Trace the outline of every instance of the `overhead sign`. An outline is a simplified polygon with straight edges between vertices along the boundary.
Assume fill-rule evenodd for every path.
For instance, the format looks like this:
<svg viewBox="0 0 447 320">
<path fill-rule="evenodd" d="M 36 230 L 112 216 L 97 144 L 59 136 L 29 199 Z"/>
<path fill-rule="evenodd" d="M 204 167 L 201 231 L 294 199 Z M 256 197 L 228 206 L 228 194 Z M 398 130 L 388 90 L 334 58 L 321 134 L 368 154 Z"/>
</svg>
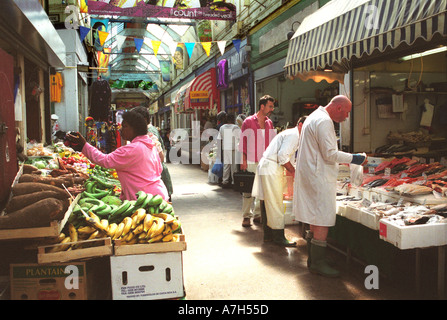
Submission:
<svg viewBox="0 0 447 320">
<path fill-rule="evenodd" d="M 168 18 L 204 20 L 236 20 L 236 7 L 232 2 L 235 0 L 223 0 L 219 1 L 211 0 L 196 0 L 188 1 L 187 3 L 175 4 L 178 1 L 171 0 L 163 1 L 165 5 L 157 5 L 160 1 L 149 1 L 154 4 L 147 4 L 142 0 L 88 0 L 88 13 L 92 15 L 103 15 L 143 17 Z"/>
</svg>

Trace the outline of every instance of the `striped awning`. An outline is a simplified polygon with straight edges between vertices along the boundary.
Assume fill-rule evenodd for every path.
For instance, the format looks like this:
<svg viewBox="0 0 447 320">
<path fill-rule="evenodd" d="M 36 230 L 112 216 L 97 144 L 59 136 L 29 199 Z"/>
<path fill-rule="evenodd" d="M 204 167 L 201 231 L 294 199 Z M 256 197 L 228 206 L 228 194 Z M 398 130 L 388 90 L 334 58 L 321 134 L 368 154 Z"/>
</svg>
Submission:
<svg viewBox="0 0 447 320">
<path fill-rule="evenodd" d="M 176 96 L 175 104 L 177 112 L 187 111 L 189 109 L 213 109 L 216 102 L 218 105 L 218 94 L 216 84 L 216 72 L 215 68 L 212 68 L 193 79 L 193 80 L 181 87 Z"/>
<path fill-rule="evenodd" d="M 383 52 L 389 47 L 394 49 L 403 43 L 410 45 L 420 38 L 430 41 L 436 33 L 447 36 L 447 0 L 339 0 L 332 0 L 314 13 L 305 18 L 290 41 L 285 67 L 287 75 L 292 78 L 299 74 L 322 70 L 336 64 L 343 71 L 349 71 L 349 61 L 354 57 L 360 58 L 365 55 L 369 56 L 377 50 Z"/>
</svg>

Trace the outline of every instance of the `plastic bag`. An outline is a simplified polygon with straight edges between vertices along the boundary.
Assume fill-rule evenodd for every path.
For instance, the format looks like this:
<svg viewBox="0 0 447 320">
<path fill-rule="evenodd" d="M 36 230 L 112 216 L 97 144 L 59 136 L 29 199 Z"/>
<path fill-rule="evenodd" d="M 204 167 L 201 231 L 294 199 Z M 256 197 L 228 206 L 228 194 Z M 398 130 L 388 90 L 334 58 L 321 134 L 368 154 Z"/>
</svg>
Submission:
<svg viewBox="0 0 447 320">
<path fill-rule="evenodd" d="M 358 187 L 362 185 L 363 181 L 363 166 L 354 164 L 350 164 L 350 177 L 351 185 L 355 186 L 353 187 Z"/>
</svg>

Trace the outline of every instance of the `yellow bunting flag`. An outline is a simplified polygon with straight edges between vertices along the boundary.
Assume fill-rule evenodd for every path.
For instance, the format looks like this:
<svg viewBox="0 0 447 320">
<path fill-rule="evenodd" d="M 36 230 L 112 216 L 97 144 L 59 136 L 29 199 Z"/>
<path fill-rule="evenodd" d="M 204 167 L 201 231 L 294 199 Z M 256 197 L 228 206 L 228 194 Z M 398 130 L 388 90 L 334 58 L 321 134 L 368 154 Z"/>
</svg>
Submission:
<svg viewBox="0 0 447 320">
<path fill-rule="evenodd" d="M 202 45 L 208 57 L 210 55 L 210 51 L 212 43 L 213 42 L 201 42 Z"/>
<path fill-rule="evenodd" d="M 109 33 L 102 31 L 97 30 L 99 39 L 100 41 L 100 45 L 103 46 L 109 34 Z"/>
<path fill-rule="evenodd" d="M 157 41 L 153 40 L 151 41 L 152 43 L 152 45 L 155 57 L 157 56 L 158 51 L 161 44 L 161 41 Z"/>
</svg>

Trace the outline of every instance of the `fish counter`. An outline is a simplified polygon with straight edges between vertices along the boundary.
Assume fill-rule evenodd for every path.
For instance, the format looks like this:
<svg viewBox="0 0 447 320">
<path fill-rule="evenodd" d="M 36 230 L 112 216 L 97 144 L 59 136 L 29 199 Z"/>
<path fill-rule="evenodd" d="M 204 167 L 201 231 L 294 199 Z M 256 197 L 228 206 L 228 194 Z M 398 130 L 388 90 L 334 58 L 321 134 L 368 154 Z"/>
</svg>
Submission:
<svg viewBox="0 0 447 320">
<path fill-rule="evenodd" d="M 414 249 L 416 256 L 416 274 L 420 269 L 420 258 L 422 249 L 437 247 L 438 263 L 438 295 L 443 296 L 445 283 L 445 248 L 447 244 L 447 167 L 439 162 L 423 163 L 424 159 L 400 157 L 402 158 L 369 158 L 369 164 L 365 169 L 362 183 L 358 185 L 353 185 L 345 173 L 349 171 L 345 166 L 341 166 L 337 191 L 337 224 L 340 219 L 346 219 L 374 231 L 378 238 L 401 250 L 407 250 Z M 416 280 L 416 287 L 420 286 L 418 274 Z"/>
</svg>

